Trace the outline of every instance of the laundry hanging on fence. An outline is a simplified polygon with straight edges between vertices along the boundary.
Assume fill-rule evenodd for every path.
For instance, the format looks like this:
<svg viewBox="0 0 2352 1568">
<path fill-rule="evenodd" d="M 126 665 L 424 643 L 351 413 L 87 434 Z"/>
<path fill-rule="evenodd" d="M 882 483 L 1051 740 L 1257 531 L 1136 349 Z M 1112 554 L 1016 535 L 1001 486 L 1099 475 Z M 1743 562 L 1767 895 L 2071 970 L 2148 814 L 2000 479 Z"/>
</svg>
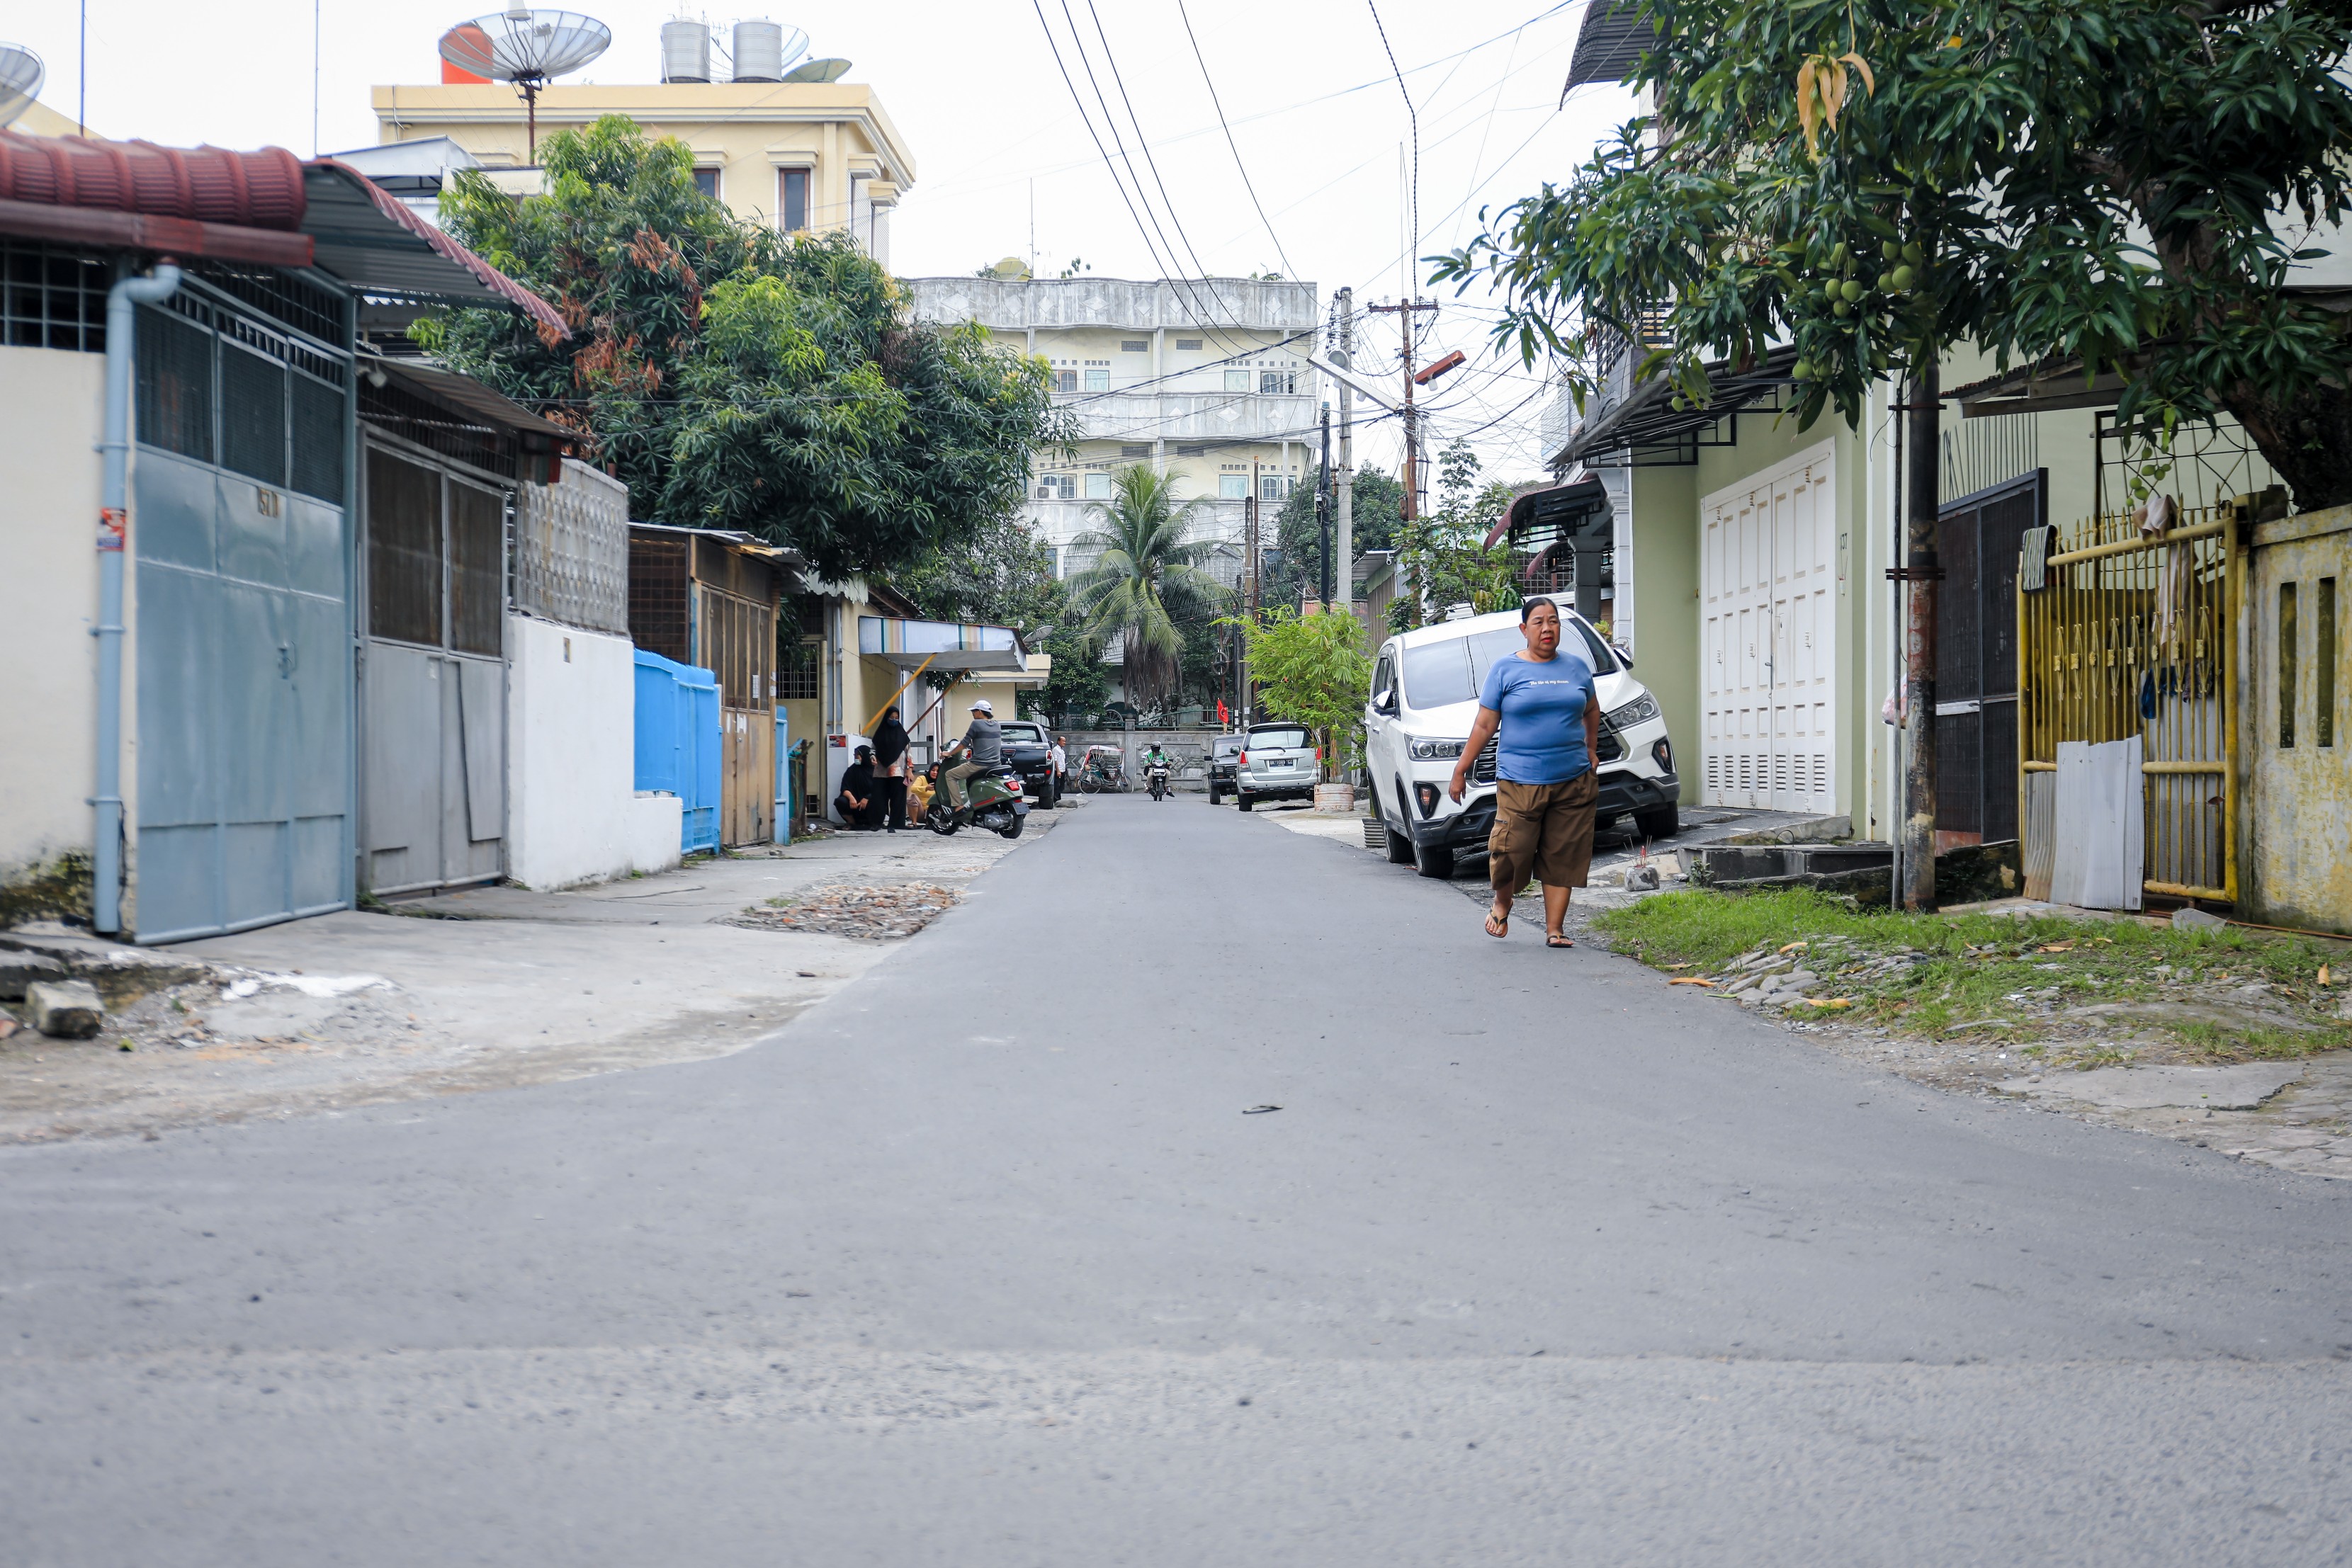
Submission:
<svg viewBox="0 0 2352 1568">
<path fill-rule="evenodd" d="M 2170 643 L 2187 615 L 2190 569 L 2188 545 L 2168 542 L 2159 554 L 2153 612 L 2153 632 L 2158 645 Z M 2153 495 L 2134 513 L 2143 538 L 2160 538 L 2179 523 L 2180 510 L 2177 502 L 2169 495 Z"/>
</svg>

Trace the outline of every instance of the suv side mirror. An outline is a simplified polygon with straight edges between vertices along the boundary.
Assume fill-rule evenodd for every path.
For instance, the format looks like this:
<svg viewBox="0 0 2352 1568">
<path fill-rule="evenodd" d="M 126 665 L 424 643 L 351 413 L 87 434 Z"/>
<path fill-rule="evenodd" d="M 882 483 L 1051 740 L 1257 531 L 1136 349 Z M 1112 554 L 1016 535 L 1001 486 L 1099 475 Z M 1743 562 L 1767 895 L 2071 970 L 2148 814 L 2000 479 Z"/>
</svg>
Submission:
<svg viewBox="0 0 2352 1568">
<path fill-rule="evenodd" d="M 1391 686 L 1375 694 L 1372 700 L 1372 706 L 1375 711 L 1385 716 L 1394 716 L 1397 711 L 1397 700 L 1395 689 Z"/>
<path fill-rule="evenodd" d="M 1633 667 L 1634 660 L 1630 652 L 1622 645 L 1612 643 L 1610 646 L 1612 651 L 1625 667 L 1630 670 Z"/>
</svg>

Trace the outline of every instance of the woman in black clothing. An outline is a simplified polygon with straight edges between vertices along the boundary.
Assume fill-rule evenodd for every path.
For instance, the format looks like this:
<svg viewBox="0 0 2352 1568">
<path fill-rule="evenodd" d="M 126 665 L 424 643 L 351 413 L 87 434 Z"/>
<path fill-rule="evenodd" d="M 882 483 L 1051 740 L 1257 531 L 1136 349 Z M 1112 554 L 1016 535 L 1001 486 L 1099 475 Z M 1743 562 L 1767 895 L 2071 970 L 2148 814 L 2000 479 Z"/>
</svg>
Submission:
<svg viewBox="0 0 2352 1568">
<path fill-rule="evenodd" d="M 834 800 L 834 810 L 846 827 L 869 831 L 882 824 L 884 806 L 878 798 L 871 747 L 861 746 L 856 748 L 852 765 L 845 770 L 840 794 Z"/>
<path fill-rule="evenodd" d="M 873 738 L 872 750 L 874 761 L 876 800 L 886 810 L 887 829 L 894 833 L 906 826 L 906 813 L 908 737 L 895 705 L 886 709 Z"/>
</svg>

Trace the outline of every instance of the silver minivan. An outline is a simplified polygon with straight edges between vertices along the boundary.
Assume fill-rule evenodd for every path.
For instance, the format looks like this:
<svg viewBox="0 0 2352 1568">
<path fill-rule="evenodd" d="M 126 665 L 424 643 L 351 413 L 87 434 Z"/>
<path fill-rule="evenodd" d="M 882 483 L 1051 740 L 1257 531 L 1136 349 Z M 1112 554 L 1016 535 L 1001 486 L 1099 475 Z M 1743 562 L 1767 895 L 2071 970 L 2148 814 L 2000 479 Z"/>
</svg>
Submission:
<svg viewBox="0 0 2352 1568">
<path fill-rule="evenodd" d="M 1314 747 L 1312 733 L 1304 726 L 1276 720 L 1252 724 L 1242 738 L 1242 748 L 1235 761 L 1234 789 L 1240 810 L 1249 811 L 1259 800 L 1311 799 L 1319 772 L 1319 752 Z"/>
<path fill-rule="evenodd" d="M 1426 877 L 1450 877 L 1457 853 L 1484 850 L 1495 816 L 1496 744 L 1491 742 L 1475 763 L 1462 804 L 1452 802 L 1446 791 L 1477 712 L 1477 696 L 1492 662 L 1524 646 L 1517 611 L 1455 620 L 1395 635 L 1383 643 L 1377 657 L 1366 714 L 1366 768 L 1374 810 L 1385 822 L 1391 861 L 1413 864 Z M 1601 707 L 1596 826 L 1608 826 L 1625 815 L 1650 839 L 1677 833 L 1679 786 L 1664 715 L 1652 694 L 1631 674 L 1631 661 L 1567 604 L 1555 600 L 1563 619 L 1563 652 L 1581 654 L 1592 668 Z"/>
</svg>

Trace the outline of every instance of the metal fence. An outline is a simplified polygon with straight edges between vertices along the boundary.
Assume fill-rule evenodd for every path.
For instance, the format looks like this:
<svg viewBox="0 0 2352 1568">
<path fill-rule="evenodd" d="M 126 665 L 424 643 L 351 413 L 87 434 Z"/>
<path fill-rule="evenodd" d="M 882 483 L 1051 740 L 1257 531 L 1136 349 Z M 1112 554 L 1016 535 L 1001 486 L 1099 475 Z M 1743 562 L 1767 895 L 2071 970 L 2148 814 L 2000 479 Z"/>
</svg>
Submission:
<svg viewBox="0 0 2352 1568">
<path fill-rule="evenodd" d="M 626 486 L 576 460 L 566 460 L 556 485 L 522 484 L 518 496 L 513 553 L 513 598 L 518 608 L 544 618 L 588 630 L 628 635 L 629 549 Z"/>
<path fill-rule="evenodd" d="M 2032 539 L 2018 598 L 2021 686 L 2019 746 L 2026 894 L 2047 897 L 2054 855 L 2057 747 L 2062 741 L 2142 739 L 2145 811 L 2144 887 L 2174 897 L 2234 901 L 2238 883 L 2234 835 L 2235 636 L 2242 564 L 2231 504 L 2186 512 L 2163 533 L 2144 533 L 2138 514 L 2109 514 L 2051 531 L 2039 589 L 2032 586 Z"/>
</svg>

